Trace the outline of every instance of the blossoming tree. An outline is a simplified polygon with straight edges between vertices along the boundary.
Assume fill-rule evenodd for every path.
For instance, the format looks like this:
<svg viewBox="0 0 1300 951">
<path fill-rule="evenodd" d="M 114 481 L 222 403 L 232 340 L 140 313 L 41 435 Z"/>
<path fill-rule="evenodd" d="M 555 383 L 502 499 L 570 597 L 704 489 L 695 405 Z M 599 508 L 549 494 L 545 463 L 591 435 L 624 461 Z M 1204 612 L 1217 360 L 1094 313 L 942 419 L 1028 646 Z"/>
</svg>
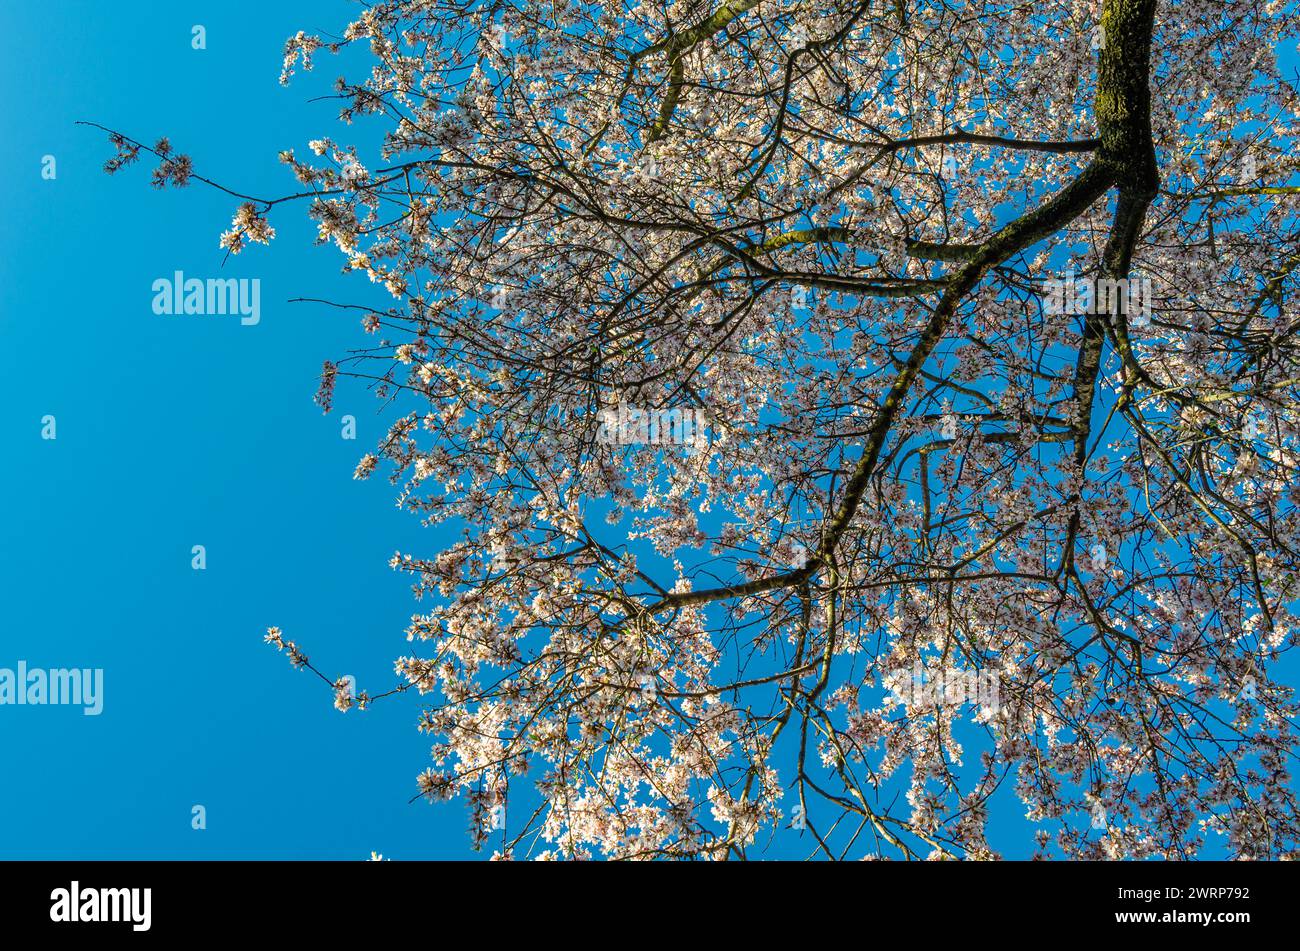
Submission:
<svg viewBox="0 0 1300 951">
<path fill-rule="evenodd" d="M 819 857 L 999 857 L 986 832 L 994 797 L 1019 797 L 1043 856 L 1279 857 L 1296 849 L 1294 703 L 1284 655 L 1297 636 L 1299 369 L 1290 296 L 1298 279 L 1297 95 L 1277 59 L 1300 30 L 1296 4 L 1255 0 L 678 0 L 663 4 L 521 0 L 383 0 L 331 41 L 300 33 L 287 43 L 284 80 L 319 54 L 361 47 L 372 68 L 336 84 L 344 121 L 372 115 L 386 130 L 376 155 L 327 137 L 281 157 L 301 186 L 283 199 L 244 201 L 222 243 L 233 253 L 270 238 L 273 206 L 302 200 L 327 240 L 392 298 L 361 318 L 374 342 L 326 365 L 318 398 L 328 412 L 335 386 L 364 380 L 391 412 L 391 429 L 355 474 L 389 473 L 406 509 L 458 539 L 444 550 L 395 557 L 426 604 L 395 667 L 436 745 L 418 790 L 430 799 L 468 798 L 475 840 L 511 857 L 748 857 L 782 835 Z M 114 133 L 113 170 L 151 152 L 159 186 L 199 177 L 185 156 Z M 614 425 L 629 409 L 703 419 L 690 438 L 649 439 Z M 343 709 L 375 700 L 327 676 Z M 300 647 L 275 628 L 267 638 L 315 671 Z"/>
</svg>

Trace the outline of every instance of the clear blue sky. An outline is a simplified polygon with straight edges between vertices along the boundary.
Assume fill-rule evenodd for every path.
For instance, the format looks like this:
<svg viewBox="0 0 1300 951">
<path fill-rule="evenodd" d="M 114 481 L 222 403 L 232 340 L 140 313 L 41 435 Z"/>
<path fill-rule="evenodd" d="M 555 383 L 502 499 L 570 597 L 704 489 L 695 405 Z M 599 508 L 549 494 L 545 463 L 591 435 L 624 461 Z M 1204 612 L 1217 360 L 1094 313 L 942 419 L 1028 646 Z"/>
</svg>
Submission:
<svg viewBox="0 0 1300 951">
<path fill-rule="evenodd" d="M 143 164 L 110 179 L 100 168 L 111 152 L 103 135 L 72 123 L 95 120 L 151 142 L 164 133 L 204 171 L 255 193 L 282 194 L 295 184 L 275 155 L 333 130 L 336 105 L 306 102 L 336 74 L 327 57 L 313 84 L 282 88 L 278 79 L 283 42 L 298 30 L 339 30 L 358 8 L 340 0 L 287 3 L 56 0 L 46 3 L 5 3 L 0 11 L 0 77 L 11 94 L 3 112 L 0 179 L 11 224 L 0 237 L 0 425 L 7 457 L 0 475 L 0 667 L 103 667 L 105 712 L 92 718 L 71 707 L 0 707 L 0 858 L 362 858 L 374 849 L 396 857 L 470 856 L 462 806 L 407 805 L 417 773 L 427 765 L 428 741 L 414 730 L 416 703 L 378 704 L 365 713 L 334 711 L 328 690 L 260 641 L 267 625 L 278 624 L 330 672 L 351 673 L 372 692 L 394 683 L 391 660 L 409 648 L 401 634 L 415 608 L 406 580 L 386 567 L 393 551 L 438 543 L 394 507 L 389 484 L 353 482 L 351 469 L 380 433 L 373 400 L 356 390 L 341 392 L 330 417 L 311 402 L 321 362 L 364 339 L 353 316 L 285 301 L 299 295 L 377 302 L 368 281 L 340 276 L 338 251 L 313 245 L 314 230 L 299 207 L 276 216 L 281 239 L 223 263 L 217 241 L 235 208 L 231 199 L 203 187 L 155 192 Z M 230 318 L 159 317 L 151 312 L 151 282 L 178 269 L 192 276 L 260 277 L 263 320 L 249 328 Z M 338 415 L 357 416 L 358 439 L 342 440 Z M 191 546 L 206 545 L 208 570 L 191 570 Z M 207 50 L 191 49 L 193 24 L 207 27 Z M 190 829 L 194 804 L 206 806 L 208 829 Z M 57 419 L 57 440 L 40 439 L 45 414 Z M 41 159 L 57 160 L 57 179 L 41 179 Z"/>
</svg>

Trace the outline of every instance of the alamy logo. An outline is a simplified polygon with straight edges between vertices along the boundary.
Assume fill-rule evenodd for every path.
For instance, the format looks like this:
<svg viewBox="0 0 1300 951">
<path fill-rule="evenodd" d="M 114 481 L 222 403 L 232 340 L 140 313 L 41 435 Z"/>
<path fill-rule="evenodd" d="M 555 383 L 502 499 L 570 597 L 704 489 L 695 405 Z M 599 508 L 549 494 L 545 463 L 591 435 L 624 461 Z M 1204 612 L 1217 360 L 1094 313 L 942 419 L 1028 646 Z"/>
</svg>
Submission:
<svg viewBox="0 0 1300 951">
<path fill-rule="evenodd" d="M 260 278 L 218 279 L 185 278 L 183 272 L 177 271 L 172 278 L 159 278 L 151 284 L 155 295 L 152 304 L 153 313 L 160 315 L 240 315 L 240 325 L 251 326 L 260 322 Z"/>
<path fill-rule="evenodd" d="M 1141 326 L 1149 322 L 1152 303 L 1151 278 L 1112 279 L 1104 278 L 1075 278 L 1073 269 L 1069 269 L 1063 279 L 1049 279 L 1045 281 L 1044 309 L 1047 314 L 1123 314 L 1136 319 L 1131 322 Z"/>
<path fill-rule="evenodd" d="M 601 424 L 597 437 L 601 443 L 622 445 L 633 444 L 661 445 L 666 444 L 693 446 L 704 443 L 707 418 L 703 411 L 691 408 L 644 410 L 620 404 L 617 409 L 602 410 L 600 414 Z"/>
<path fill-rule="evenodd" d="M 16 670 L 0 667 L 0 705 L 81 705 L 85 716 L 97 716 L 102 712 L 104 696 L 103 689 L 104 671 L 100 669 L 29 669 L 25 661 L 19 661 Z"/>
<path fill-rule="evenodd" d="M 133 930 L 139 932 L 148 931 L 151 926 L 151 888 L 81 888 L 78 881 L 72 881 L 69 888 L 58 888 L 51 892 L 50 920 L 57 923 L 87 922 L 91 923 L 130 922 Z"/>
<path fill-rule="evenodd" d="M 899 671 L 887 680 L 885 686 L 909 708 L 924 708 L 938 706 L 959 706 L 968 702 L 996 712 L 1000 705 L 1000 683 L 995 672 L 953 669 L 925 670 L 918 661 L 910 671 Z"/>
</svg>

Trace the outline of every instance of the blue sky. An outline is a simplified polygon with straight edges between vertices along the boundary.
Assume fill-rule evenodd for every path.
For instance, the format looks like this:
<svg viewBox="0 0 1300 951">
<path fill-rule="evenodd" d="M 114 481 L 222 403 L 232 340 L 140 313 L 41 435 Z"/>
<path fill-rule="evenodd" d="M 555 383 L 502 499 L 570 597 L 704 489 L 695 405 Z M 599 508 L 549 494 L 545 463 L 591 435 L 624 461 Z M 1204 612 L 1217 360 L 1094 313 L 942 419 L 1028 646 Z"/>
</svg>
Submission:
<svg viewBox="0 0 1300 951">
<path fill-rule="evenodd" d="M 0 15 L 0 74 L 13 95 L 4 111 L 0 172 L 12 224 L 0 238 L 0 426 L 8 453 L 0 484 L 7 501 L 0 538 L 0 667 L 103 667 L 105 712 L 88 718 L 76 707 L 1 707 L 0 858 L 363 858 L 373 849 L 399 857 L 471 857 L 462 807 L 408 804 L 429 745 L 414 729 L 416 705 L 405 700 L 341 715 L 321 683 L 292 669 L 260 636 L 276 623 L 329 672 L 352 673 L 364 690 L 393 684 L 392 659 L 408 648 L 401 633 L 415 607 L 407 581 L 386 566 L 395 549 L 435 544 L 413 519 L 397 511 L 387 482 L 355 482 L 351 469 L 380 433 L 373 401 L 360 391 L 341 391 L 329 417 L 311 402 L 321 363 L 363 338 L 353 315 L 285 301 L 299 295 L 378 302 L 367 281 L 342 277 L 337 250 L 313 246 L 314 230 L 300 208 L 275 216 L 281 239 L 223 263 L 218 243 L 236 203 L 205 187 L 155 192 L 144 164 L 110 178 L 100 168 L 112 152 L 102 134 L 73 123 L 95 120 L 147 141 L 166 134 L 204 171 L 256 193 L 281 194 L 295 184 L 275 155 L 331 130 L 337 106 L 308 102 L 335 74 L 327 58 L 312 85 L 279 86 L 282 42 L 298 30 L 338 30 L 357 7 L 345 2 L 275 3 L 57 2 L 5 5 Z M 245 328 L 234 318 L 159 317 L 151 311 L 152 281 L 179 269 L 191 276 L 260 278 L 262 320 Z M 357 416 L 357 441 L 341 439 L 339 417 Z M 192 25 L 207 27 L 207 50 L 191 49 Z M 191 570 L 191 547 L 206 546 L 208 568 Z M 194 804 L 207 809 L 207 830 L 190 829 Z M 57 440 L 40 438 L 45 415 L 57 420 Z M 57 161 L 54 180 L 40 177 L 45 154 Z"/>
</svg>

